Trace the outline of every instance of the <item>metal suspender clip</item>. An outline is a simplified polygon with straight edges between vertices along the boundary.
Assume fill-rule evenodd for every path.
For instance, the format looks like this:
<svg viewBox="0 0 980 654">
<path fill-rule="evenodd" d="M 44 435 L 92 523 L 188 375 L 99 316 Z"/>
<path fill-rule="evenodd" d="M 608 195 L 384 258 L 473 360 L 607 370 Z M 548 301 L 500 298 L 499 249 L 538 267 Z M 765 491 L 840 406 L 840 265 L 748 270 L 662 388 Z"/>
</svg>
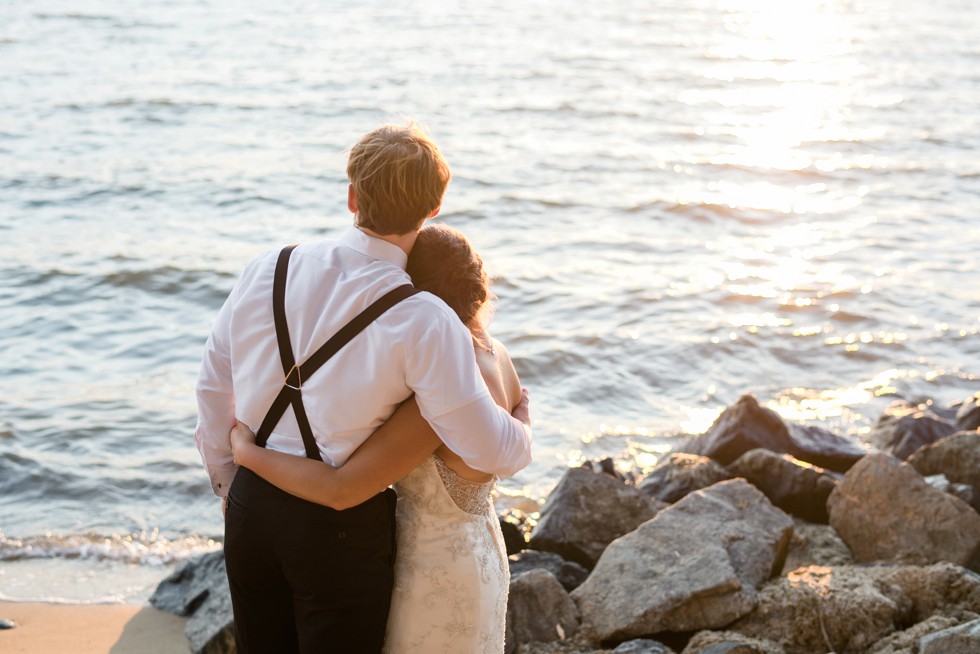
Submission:
<svg viewBox="0 0 980 654">
<path fill-rule="evenodd" d="M 296 390 L 301 390 L 302 386 L 301 372 L 298 364 L 294 364 L 286 376 L 284 381 L 284 385 L 289 388 Z M 295 372 L 295 385 L 289 382 L 294 381 L 292 380 Z"/>
</svg>

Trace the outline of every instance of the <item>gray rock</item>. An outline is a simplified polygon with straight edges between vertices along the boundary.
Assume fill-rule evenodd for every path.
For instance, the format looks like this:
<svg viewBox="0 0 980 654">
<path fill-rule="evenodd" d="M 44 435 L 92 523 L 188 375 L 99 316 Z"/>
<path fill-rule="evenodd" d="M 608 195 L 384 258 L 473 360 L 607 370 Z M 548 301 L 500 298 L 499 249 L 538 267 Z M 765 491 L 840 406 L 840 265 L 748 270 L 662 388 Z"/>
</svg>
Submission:
<svg viewBox="0 0 980 654">
<path fill-rule="evenodd" d="M 735 632 L 725 631 L 704 631 L 697 633 L 689 642 L 681 654 L 784 654 L 784 650 L 778 645 L 768 640 L 753 638 Z"/>
<path fill-rule="evenodd" d="M 533 569 L 544 569 L 552 573 L 558 580 L 566 591 L 571 591 L 583 582 L 588 575 L 588 570 L 576 563 L 566 560 L 556 553 L 531 550 L 525 550 L 509 557 L 510 574 L 512 580 Z"/>
<path fill-rule="evenodd" d="M 762 493 L 742 479 L 723 482 L 689 495 L 633 531 L 613 542 L 605 551 L 588 579 L 572 593 L 582 613 L 582 618 L 601 640 L 622 640 L 671 631 L 689 631 L 721 627 L 754 609 L 759 585 L 781 569 L 792 532 L 792 519 L 770 503 Z"/>
<path fill-rule="evenodd" d="M 729 626 L 730 630 L 758 638 L 766 638 L 779 644 L 787 654 L 809 654 L 813 652 L 864 652 L 897 630 L 926 620 L 937 614 L 970 610 L 980 604 L 980 577 L 958 566 L 945 563 L 928 566 L 842 566 L 833 568 L 818 566 L 798 569 L 765 586 L 760 593 L 757 607 L 752 613 Z"/>
<path fill-rule="evenodd" d="M 671 454 L 651 470 L 638 484 L 638 488 L 649 496 L 668 503 L 674 503 L 692 492 L 732 478 L 732 476 L 724 467 L 705 456 L 676 452 Z"/>
<path fill-rule="evenodd" d="M 507 555 L 517 554 L 526 548 L 527 544 L 525 537 L 519 526 L 501 517 L 498 518 L 504 540 L 505 547 Z"/>
<path fill-rule="evenodd" d="M 618 644 L 616 648 L 612 650 L 612 654 L 675 654 L 674 651 L 665 645 L 657 641 L 649 639 L 635 639 Z"/>
<path fill-rule="evenodd" d="M 977 392 L 971 397 L 964 401 L 958 408 L 955 418 L 955 426 L 958 431 L 964 431 L 980 429 L 980 392 Z"/>
<path fill-rule="evenodd" d="M 920 654 L 919 642 L 923 637 L 935 632 L 951 627 L 955 627 L 978 617 L 976 614 L 964 611 L 958 611 L 951 615 L 939 614 L 931 616 L 907 628 L 896 632 L 877 642 L 868 650 L 868 654 Z"/>
<path fill-rule="evenodd" d="M 529 545 L 531 549 L 554 552 L 591 570 L 605 547 L 616 538 L 631 531 L 654 515 L 665 505 L 646 496 L 617 478 L 583 468 L 574 468 L 567 471 L 542 508 L 540 518 L 532 533 Z"/>
<path fill-rule="evenodd" d="M 193 654 L 235 654 L 234 624 L 223 551 L 215 551 L 185 562 L 172 574 L 161 582 L 150 599 L 151 604 L 161 610 L 184 616 L 189 616 L 185 629 Z"/>
<path fill-rule="evenodd" d="M 937 474 L 923 477 L 927 484 L 941 491 L 955 496 L 972 506 L 974 501 L 974 496 L 973 487 L 966 484 L 959 484 L 950 482 L 944 474 Z"/>
<path fill-rule="evenodd" d="M 776 506 L 789 513 L 814 523 L 827 523 L 828 517 L 826 505 L 827 499 L 838 483 L 838 475 L 794 458 L 788 454 L 780 455 L 767 450 L 755 449 L 744 454 L 729 465 L 728 469 L 736 476 L 744 478 L 762 491 Z"/>
<path fill-rule="evenodd" d="M 854 564 L 853 554 L 830 525 L 812 524 L 797 518 L 794 522 L 794 533 L 789 545 L 786 561 L 783 568 L 784 573 L 803 567 L 814 565 L 825 566 L 836 566 Z"/>
<path fill-rule="evenodd" d="M 573 636 L 579 627 L 579 612 L 571 598 L 554 576 L 546 570 L 536 569 L 527 572 L 512 580 L 510 585 L 507 610 L 506 641 L 506 653 L 511 654 L 522 644 L 533 642 L 552 642 Z"/>
<path fill-rule="evenodd" d="M 977 654 L 980 650 L 980 618 L 962 625 L 945 629 L 925 636 L 919 642 L 919 648 L 920 654 Z"/>
<path fill-rule="evenodd" d="M 18 625 L 12 620 L 4 618 L 0 618 L 0 630 L 7 630 L 16 628 Z"/>
<path fill-rule="evenodd" d="M 920 449 L 909 457 L 908 463 L 924 476 L 943 474 L 950 482 L 969 485 L 973 490 L 973 500 L 970 504 L 980 512 L 980 433 L 973 431 L 961 431 Z"/>
<path fill-rule="evenodd" d="M 723 412 L 705 433 L 694 437 L 676 449 L 680 451 L 707 456 L 726 466 L 748 451 L 761 448 L 778 453 L 788 453 L 799 459 L 830 470 L 844 472 L 865 454 L 863 450 L 847 439 L 818 427 L 787 425 L 777 413 L 760 405 L 752 395 L 743 395 L 737 402 Z"/>
<path fill-rule="evenodd" d="M 888 452 L 900 459 L 906 459 L 920 448 L 931 444 L 955 432 L 955 427 L 949 421 L 945 420 L 923 405 L 916 404 L 903 400 L 898 400 L 889 404 L 868 438 L 883 450 Z"/>
<path fill-rule="evenodd" d="M 919 564 L 948 561 L 969 567 L 978 566 L 980 553 L 980 515 L 960 499 L 930 487 L 914 468 L 887 454 L 879 453 L 866 456 L 848 472 L 828 500 L 831 524 L 860 562 L 875 561 L 890 561 Z"/>
</svg>

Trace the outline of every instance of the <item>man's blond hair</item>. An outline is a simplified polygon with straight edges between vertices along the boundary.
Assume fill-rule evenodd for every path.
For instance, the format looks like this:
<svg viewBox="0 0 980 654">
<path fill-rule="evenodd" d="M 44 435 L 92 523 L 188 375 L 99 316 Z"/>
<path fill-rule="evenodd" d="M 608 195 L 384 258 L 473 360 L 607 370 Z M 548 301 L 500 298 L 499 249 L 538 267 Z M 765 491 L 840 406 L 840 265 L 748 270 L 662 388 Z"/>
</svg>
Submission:
<svg viewBox="0 0 980 654">
<path fill-rule="evenodd" d="M 440 206 L 451 175 L 448 165 L 434 142 L 414 122 L 406 125 L 384 125 L 363 136 L 350 150 L 347 168 L 347 174 L 357 196 L 357 224 L 382 235 L 398 235 L 418 231 L 425 220 Z"/>
</svg>

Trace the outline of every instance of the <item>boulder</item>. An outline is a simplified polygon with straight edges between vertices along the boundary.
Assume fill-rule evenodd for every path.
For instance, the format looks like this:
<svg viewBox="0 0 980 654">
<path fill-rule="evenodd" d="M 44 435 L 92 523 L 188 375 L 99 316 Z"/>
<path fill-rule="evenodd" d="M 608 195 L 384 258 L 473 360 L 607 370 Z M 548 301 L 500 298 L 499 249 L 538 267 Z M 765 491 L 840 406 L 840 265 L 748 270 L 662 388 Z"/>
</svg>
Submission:
<svg viewBox="0 0 980 654">
<path fill-rule="evenodd" d="M 722 482 L 693 493 L 664 510 L 632 532 L 614 541 L 604 552 L 587 580 L 571 593 L 581 610 L 582 618 L 601 640 L 622 640 L 671 631 L 681 632 L 722 627 L 755 608 L 758 586 L 782 568 L 793 527 L 791 519 L 748 482 L 740 479 Z"/>
<path fill-rule="evenodd" d="M 970 622 L 935 632 L 924 637 L 919 642 L 919 654 L 975 654 L 980 651 L 980 618 Z"/>
<path fill-rule="evenodd" d="M 745 453 L 727 467 L 736 476 L 744 478 L 762 491 L 776 506 L 789 513 L 814 523 L 828 523 L 826 503 L 831 491 L 835 488 L 839 478 L 836 473 L 830 473 L 821 468 L 797 459 L 788 454 L 780 455 L 767 450 L 757 449 Z"/>
<path fill-rule="evenodd" d="M 786 561 L 783 568 L 784 573 L 803 567 L 814 565 L 823 566 L 831 566 L 848 565 L 854 563 L 853 555 L 832 526 L 820 524 L 812 524 L 796 518 L 794 522 L 794 533 L 789 545 Z"/>
<path fill-rule="evenodd" d="M 681 654 L 784 654 L 784 650 L 778 645 L 768 640 L 752 638 L 735 632 L 723 631 L 700 631 L 689 642 Z"/>
<path fill-rule="evenodd" d="M 893 401 L 886 409 L 868 438 L 871 442 L 900 459 L 906 459 L 921 447 L 931 444 L 955 432 L 953 424 L 937 415 L 925 405 L 912 403 L 904 400 Z"/>
<path fill-rule="evenodd" d="M 561 584 L 566 591 L 570 592 L 584 581 L 588 574 L 588 570 L 578 564 L 564 559 L 556 553 L 531 550 L 525 550 L 509 557 L 511 581 L 533 569 L 544 569 L 552 573 Z"/>
<path fill-rule="evenodd" d="M 527 544 L 525 537 L 519 526 L 509 521 L 502 517 L 498 517 L 507 555 L 517 554 L 526 548 Z"/>
<path fill-rule="evenodd" d="M 519 645 L 532 642 L 548 642 L 562 640 L 575 634 L 579 626 L 579 612 L 571 598 L 551 572 L 543 569 L 535 569 L 527 572 L 512 580 L 510 585 L 507 610 L 506 639 L 506 652 L 510 654 L 516 651 Z"/>
<path fill-rule="evenodd" d="M 662 643 L 649 639 L 634 639 L 620 644 L 612 650 L 612 654 L 675 654 L 673 650 Z"/>
<path fill-rule="evenodd" d="M 767 638 L 779 644 L 787 654 L 809 654 L 813 652 L 865 652 L 884 638 L 936 615 L 966 611 L 980 603 L 980 577 L 952 564 L 937 564 L 930 566 L 849 566 L 831 567 L 813 566 L 796 570 L 762 588 L 756 609 L 749 615 L 730 625 L 729 629 L 752 637 Z"/>
<path fill-rule="evenodd" d="M 732 478 L 731 474 L 723 467 L 708 457 L 678 452 L 674 452 L 652 469 L 638 484 L 638 488 L 647 495 L 663 502 L 674 503 L 692 492 Z"/>
<path fill-rule="evenodd" d="M 635 529 L 638 525 L 653 517 L 665 504 L 650 498 L 617 478 L 583 468 L 572 468 L 566 472 L 542 508 L 540 518 L 532 533 L 529 545 L 531 549 L 554 552 L 591 570 L 605 547 L 616 538 Z"/>
<path fill-rule="evenodd" d="M 704 434 L 694 437 L 679 447 L 679 451 L 707 456 L 724 465 L 728 465 L 744 453 L 754 449 L 765 449 L 778 453 L 788 453 L 801 460 L 838 472 L 845 472 L 866 452 L 847 439 L 818 427 L 797 425 L 789 426 L 773 410 L 760 406 L 754 396 L 745 394 L 721 414 Z"/>
<path fill-rule="evenodd" d="M 185 627 L 191 650 L 195 654 L 235 654 L 234 624 L 223 550 L 218 550 L 185 562 L 173 573 L 161 582 L 150 599 L 150 603 L 160 610 L 189 617 Z"/>
<path fill-rule="evenodd" d="M 963 431 L 976 430 L 980 429 L 980 392 L 977 392 L 971 397 L 964 401 L 959 407 L 955 416 L 955 428 L 959 431 Z"/>
<path fill-rule="evenodd" d="M 973 490 L 973 506 L 980 512 L 980 433 L 973 431 L 960 431 L 918 450 L 909 457 L 908 463 L 924 476 L 943 474 L 950 482 L 969 485 Z"/>
<path fill-rule="evenodd" d="M 872 645 L 868 650 L 868 654 L 920 654 L 919 643 L 923 637 L 935 632 L 969 622 L 976 614 L 965 612 L 956 612 L 956 615 L 946 615 L 940 614 L 934 615 L 901 631 L 897 631 Z"/>
<path fill-rule="evenodd" d="M 973 487 L 965 484 L 952 483 L 944 474 L 937 474 L 935 475 L 924 476 L 924 480 L 931 486 L 943 492 L 954 495 L 973 507 L 974 497 Z"/>
<path fill-rule="evenodd" d="M 970 567 L 978 566 L 980 553 L 980 515 L 962 500 L 931 487 L 914 468 L 887 454 L 879 453 L 866 456 L 848 472 L 829 498 L 830 523 L 852 551 L 857 561 L 890 561 L 919 564 L 947 561 Z"/>
</svg>

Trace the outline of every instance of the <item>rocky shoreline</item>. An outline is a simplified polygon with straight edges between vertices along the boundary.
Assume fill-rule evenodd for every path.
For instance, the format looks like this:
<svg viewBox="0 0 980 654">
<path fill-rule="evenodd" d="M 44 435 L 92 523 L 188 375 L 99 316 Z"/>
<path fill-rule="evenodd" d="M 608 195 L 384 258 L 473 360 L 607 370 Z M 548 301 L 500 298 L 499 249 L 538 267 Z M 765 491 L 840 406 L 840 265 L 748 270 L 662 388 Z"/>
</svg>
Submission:
<svg viewBox="0 0 980 654">
<path fill-rule="evenodd" d="M 646 475 L 622 475 L 607 460 L 568 470 L 542 507 L 539 520 L 527 534 L 511 520 L 502 520 L 511 560 L 512 578 L 508 605 L 507 654 L 810 654 L 818 652 L 888 654 L 980 653 L 980 393 L 950 408 L 897 400 L 887 408 L 870 436 L 877 449 L 869 453 L 847 439 L 818 427 L 789 424 L 747 394 L 722 413 L 706 433 L 688 438 Z M 188 617 L 187 632 L 193 652 L 234 653 L 230 606 L 221 551 L 186 563 L 159 586 L 151 602 L 158 608 Z"/>
</svg>

